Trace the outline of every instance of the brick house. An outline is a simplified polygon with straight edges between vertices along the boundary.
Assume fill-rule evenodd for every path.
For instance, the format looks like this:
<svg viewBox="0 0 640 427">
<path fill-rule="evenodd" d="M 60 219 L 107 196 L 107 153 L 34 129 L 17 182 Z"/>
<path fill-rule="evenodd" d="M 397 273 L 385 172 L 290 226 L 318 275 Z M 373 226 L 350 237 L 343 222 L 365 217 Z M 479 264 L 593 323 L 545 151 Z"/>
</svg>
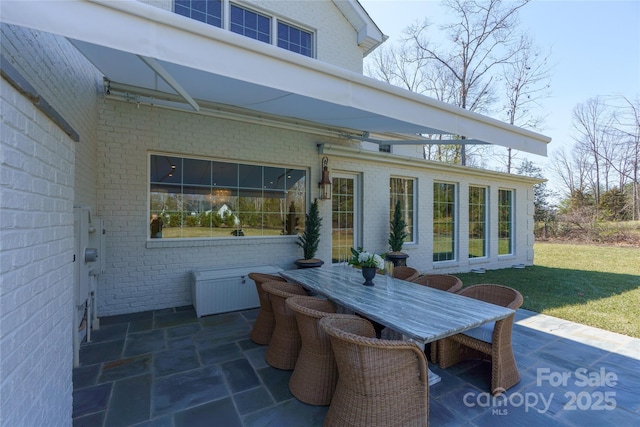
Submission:
<svg viewBox="0 0 640 427">
<path fill-rule="evenodd" d="M 209 267 L 270 265 L 289 270 L 302 253 L 295 242 L 309 203 L 318 197 L 323 158 L 327 159 L 333 198 L 319 202 L 324 225 L 318 254 L 327 269 L 347 256 L 352 245 L 381 253 L 387 251 L 391 207 L 400 199 L 411 233 L 403 249 L 410 257 L 407 264 L 423 271 L 453 272 L 481 268 L 503 268 L 533 262 L 533 179 L 424 160 L 417 134 L 463 135 L 469 139 L 544 155 L 549 138 L 363 77 L 362 60 L 386 38 L 357 1 L 207 1 L 207 11 L 182 0 L 135 2 L 2 2 L 0 13 L 2 35 L 0 253 L 0 425 L 69 425 L 72 405 L 72 337 L 85 308 L 77 304 L 76 270 L 79 259 L 73 206 L 84 206 L 104 220 L 106 252 L 99 254 L 105 269 L 95 279 L 99 315 L 113 315 L 191 304 L 190 271 Z M 163 219 L 162 238 L 152 238 L 149 223 L 153 214 Z M 233 221 L 223 221 L 227 209 Z"/>
</svg>

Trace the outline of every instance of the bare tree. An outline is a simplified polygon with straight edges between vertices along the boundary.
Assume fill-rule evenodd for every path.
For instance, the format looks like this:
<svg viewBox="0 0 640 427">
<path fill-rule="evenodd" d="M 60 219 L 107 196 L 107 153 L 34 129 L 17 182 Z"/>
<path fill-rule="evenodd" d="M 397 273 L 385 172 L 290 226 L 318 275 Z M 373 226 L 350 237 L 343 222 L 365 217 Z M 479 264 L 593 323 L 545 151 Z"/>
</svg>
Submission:
<svg viewBox="0 0 640 427">
<path fill-rule="evenodd" d="M 473 111 L 486 112 L 495 100 L 494 82 L 496 78 L 499 65 L 510 63 L 519 49 L 513 45 L 520 42 L 520 38 L 514 36 L 518 21 L 518 11 L 531 0 L 520 0 L 508 3 L 500 0 L 479 1 L 475 0 L 444 0 L 443 5 L 454 13 L 456 19 L 452 23 L 442 26 L 441 30 L 447 34 L 448 43 L 433 43 L 429 36 L 430 25 L 426 22 L 421 25 L 415 24 L 407 29 L 407 42 L 415 48 L 410 50 L 415 56 L 412 60 L 422 62 L 427 61 L 442 72 L 447 72 L 455 84 L 454 89 L 457 96 L 457 106 Z M 461 144 L 461 163 L 466 165 L 466 144 Z"/>
<path fill-rule="evenodd" d="M 549 63 L 550 51 L 543 55 L 527 34 L 522 34 L 519 42 L 510 62 L 503 64 L 502 69 L 502 80 L 504 93 L 506 118 L 510 124 L 525 128 L 539 129 L 544 121 L 545 116 L 539 113 L 541 109 L 540 101 L 550 95 L 550 83 L 551 67 Z M 506 169 L 507 173 L 511 173 L 513 154 L 511 148 L 507 148 Z"/>
<path fill-rule="evenodd" d="M 565 197 L 570 198 L 572 194 L 581 193 L 586 193 L 592 190 L 588 185 L 588 172 L 591 168 L 591 162 L 584 152 L 576 149 L 569 154 L 564 150 L 560 150 L 553 158 L 551 169 L 560 179 L 563 183 L 566 189 Z"/>
<path fill-rule="evenodd" d="M 612 123 L 612 117 L 601 97 L 595 97 L 588 100 L 575 106 L 573 114 L 574 128 L 577 132 L 575 139 L 577 149 L 582 150 L 591 157 L 593 169 L 592 172 L 592 187 L 595 200 L 596 206 L 600 203 L 601 186 L 608 190 L 610 162 L 606 160 L 611 158 L 611 146 L 610 131 Z"/>
<path fill-rule="evenodd" d="M 619 143 L 623 146 L 623 150 L 618 168 L 615 169 L 620 173 L 621 179 L 628 178 L 631 182 L 631 201 L 632 220 L 640 219 L 640 109 L 640 95 L 634 100 L 622 96 L 623 105 L 614 114 L 614 124 L 619 136 Z M 624 188 L 627 185 L 621 181 L 620 188 Z"/>
</svg>

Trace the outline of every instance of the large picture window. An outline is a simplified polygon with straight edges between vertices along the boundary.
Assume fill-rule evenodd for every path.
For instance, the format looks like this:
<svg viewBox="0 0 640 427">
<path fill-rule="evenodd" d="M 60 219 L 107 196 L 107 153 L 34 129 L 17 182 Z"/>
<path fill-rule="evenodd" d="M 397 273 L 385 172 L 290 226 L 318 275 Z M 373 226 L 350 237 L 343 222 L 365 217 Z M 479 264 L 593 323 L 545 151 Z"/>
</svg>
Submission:
<svg viewBox="0 0 640 427">
<path fill-rule="evenodd" d="M 441 183 L 435 182 L 434 187 L 433 216 L 433 260 L 434 262 L 455 260 L 455 244 L 456 224 L 455 220 L 456 210 L 456 185 L 448 183 Z"/>
<path fill-rule="evenodd" d="M 406 229 L 407 235 L 404 242 L 414 242 L 414 179 L 398 178 L 392 177 L 390 180 L 390 212 L 389 221 L 393 219 L 396 203 L 400 201 L 402 209 L 403 218 L 407 225 Z"/>
<path fill-rule="evenodd" d="M 502 255 L 513 254 L 513 191 L 500 189 L 498 193 L 498 242 L 498 254 Z"/>
<path fill-rule="evenodd" d="M 486 188 L 483 187 L 469 186 L 469 249 L 469 258 L 485 257 L 487 250 L 486 230 L 487 224 L 486 217 Z"/>
<path fill-rule="evenodd" d="M 149 196 L 151 225 L 149 231 L 151 238 L 217 238 L 226 237 L 295 235 L 303 230 L 307 199 L 306 171 L 292 168 L 245 164 L 193 158 L 187 158 L 152 154 L 150 158 L 150 173 Z M 161 220 L 160 226 L 153 220 Z"/>
</svg>

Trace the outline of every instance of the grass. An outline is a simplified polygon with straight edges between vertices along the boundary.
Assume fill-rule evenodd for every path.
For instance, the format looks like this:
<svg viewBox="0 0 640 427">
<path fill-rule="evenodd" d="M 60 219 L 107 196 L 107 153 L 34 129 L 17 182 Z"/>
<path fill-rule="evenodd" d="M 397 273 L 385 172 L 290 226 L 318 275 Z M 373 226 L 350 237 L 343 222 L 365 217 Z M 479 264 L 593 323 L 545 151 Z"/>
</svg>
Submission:
<svg viewBox="0 0 640 427">
<path fill-rule="evenodd" d="M 484 274 L 456 274 L 466 286 L 479 283 L 498 283 L 518 289 L 525 299 L 522 308 L 587 325 L 630 336 L 640 338 L 640 249 L 631 247 L 540 243 L 536 243 L 534 247 L 535 255 L 534 266 L 523 269 L 505 269 L 488 271 Z"/>
</svg>

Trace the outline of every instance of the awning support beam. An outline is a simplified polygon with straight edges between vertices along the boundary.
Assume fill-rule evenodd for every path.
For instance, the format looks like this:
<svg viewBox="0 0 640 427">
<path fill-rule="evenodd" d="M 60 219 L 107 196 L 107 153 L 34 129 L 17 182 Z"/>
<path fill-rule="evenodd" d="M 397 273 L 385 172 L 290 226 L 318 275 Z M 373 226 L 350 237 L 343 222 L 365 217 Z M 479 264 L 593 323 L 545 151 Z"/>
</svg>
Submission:
<svg viewBox="0 0 640 427">
<path fill-rule="evenodd" d="M 195 111 L 199 111 L 201 109 L 197 103 L 188 93 L 158 62 L 158 61 L 153 58 L 141 55 L 137 55 L 141 60 L 159 76 L 181 96 Z"/>
</svg>

